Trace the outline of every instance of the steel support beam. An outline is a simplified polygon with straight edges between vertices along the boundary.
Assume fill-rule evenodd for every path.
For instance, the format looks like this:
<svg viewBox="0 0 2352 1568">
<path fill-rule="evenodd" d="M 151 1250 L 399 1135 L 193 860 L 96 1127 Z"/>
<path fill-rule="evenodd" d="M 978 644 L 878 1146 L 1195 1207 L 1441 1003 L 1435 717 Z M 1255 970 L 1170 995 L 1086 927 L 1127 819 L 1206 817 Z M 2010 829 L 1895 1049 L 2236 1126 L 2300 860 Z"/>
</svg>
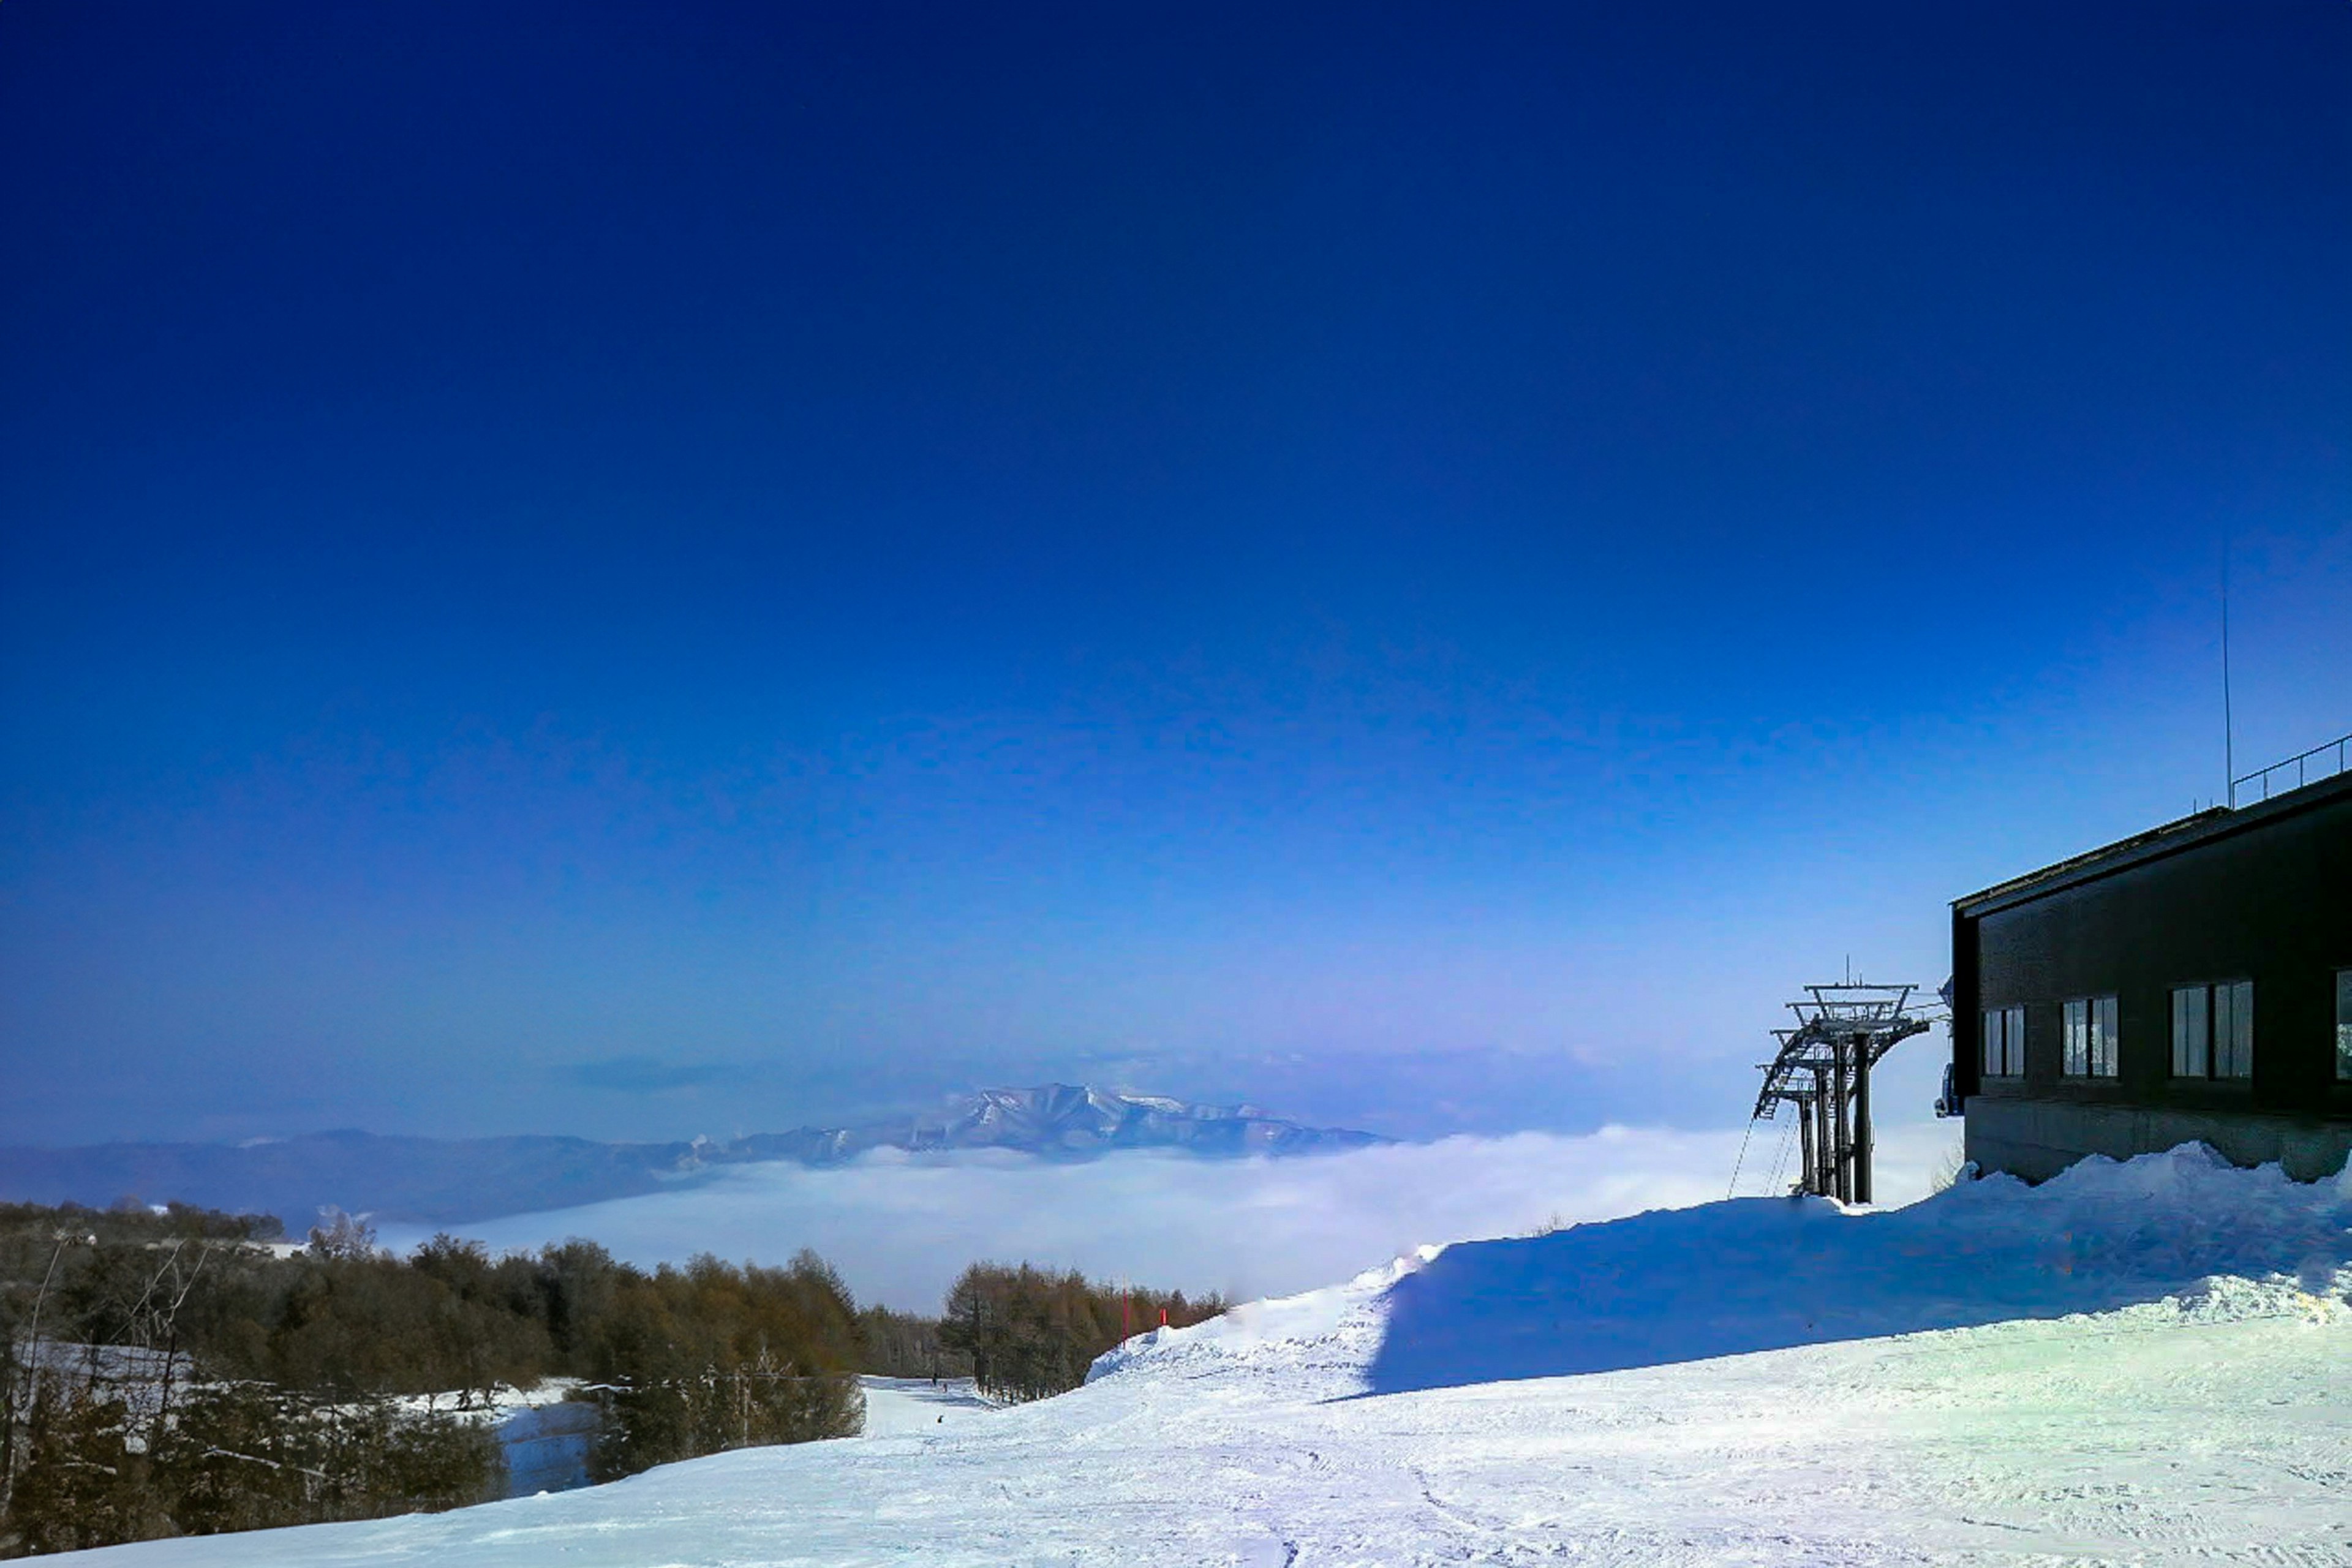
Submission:
<svg viewBox="0 0 2352 1568">
<path fill-rule="evenodd" d="M 1850 1046 L 1844 1036 L 1837 1036 L 1832 1042 L 1832 1067 L 1831 1071 L 1834 1138 L 1832 1159 L 1834 1195 L 1843 1203 L 1852 1203 L 1852 1140 L 1849 1103 Z"/>
<path fill-rule="evenodd" d="M 1773 1118 L 1783 1101 L 1797 1106 L 1801 1158 L 1801 1190 L 1856 1204 L 1874 1203 L 1874 1129 L 1872 1107 L 1871 1071 L 1889 1048 L 1930 1026 L 1930 1016 L 1907 1010 L 1913 985 L 1872 985 L 1851 978 L 1841 984 L 1807 986 L 1811 1000 L 1790 1003 L 1797 1025 L 1771 1031 L 1778 1046 L 1772 1062 L 1759 1065 L 1765 1075 L 1753 1114 L 1755 1121 Z"/>
<path fill-rule="evenodd" d="M 1855 1083 L 1853 1176 L 1852 1184 L 1856 1203 L 1868 1204 L 1874 1202 L 1873 1144 L 1870 1087 L 1871 1068 L 1868 1035 L 1859 1033 L 1853 1037 Z"/>
<path fill-rule="evenodd" d="M 1831 1126 L 1830 1090 L 1825 1068 L 1815 1067 L 1812 1072 L 1815 1085 L 1814 1106 L 1816 1123 L 1815 1163 L 1809 1189 L 1815 1195 L 1828 1196 L 1834 1187 L 1832 1173 L 1834 1144 Z"/>
</svg>

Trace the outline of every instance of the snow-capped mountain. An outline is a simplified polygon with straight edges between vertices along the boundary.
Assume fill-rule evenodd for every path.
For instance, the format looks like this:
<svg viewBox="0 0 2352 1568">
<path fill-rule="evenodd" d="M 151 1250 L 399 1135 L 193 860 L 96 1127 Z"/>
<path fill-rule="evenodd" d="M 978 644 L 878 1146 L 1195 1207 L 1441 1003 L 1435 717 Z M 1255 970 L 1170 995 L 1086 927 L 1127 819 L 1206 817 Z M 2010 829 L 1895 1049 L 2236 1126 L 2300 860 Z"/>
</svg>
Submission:
<svg viewBox="0 0 2352 1568">
<path fill-rule="evenodd" d="M 1163 1097 L 1126 1095 L 1084 1086 L 1053 1085 L 982 1090 L 949 1107 L 943 1114 L 872 1122 L 847 1128 L 754 1135 L 728 1145 L 714 1157 L 724 1159 L 790 1159 L 821 1164 L 883 1146 L 914 1151 L 993 1148 L 1055 1157 L 1084 1157 L 1120 1149 L 1174 1147 L 1206 1155 L 1296 1154 L 1365 1147 L 1391 1141 L 1361 1131 L 1306 1127 L 1248 1106 L 1212 1107 Z"/>
<path fill-rule="evenodd" d="M 928 1114 L 715 1141 L 623 1144 L 548 1135 L 444 1141 L 341 1131 L 247 1144 L 122 1143 L 60 1149 L 0 1148 L 0 1200 L 104 1205 L 124 1197 L 276 1215 L 299 1237 L 323 1205 L 332 1205 L 389 1223 L 454 1224 L 631 1196 L 703 1179 L 719 1167 L 769 1160 L 824 1166 L 886 1147 L 917 1152 L 988 1148 L 1067 1161 L 1129 1149 L 1172 1148 L 1208 1157 L 1307 1154 L 1359 1148 L 1391 1142 L 1366 1131 L 1306 1127 L 1246 1106 L 1212 1107 L 1157 1096 L 1129 1096 L 1083 1086 L 1053 1085 L 982 1090 Z"/>
</svg>

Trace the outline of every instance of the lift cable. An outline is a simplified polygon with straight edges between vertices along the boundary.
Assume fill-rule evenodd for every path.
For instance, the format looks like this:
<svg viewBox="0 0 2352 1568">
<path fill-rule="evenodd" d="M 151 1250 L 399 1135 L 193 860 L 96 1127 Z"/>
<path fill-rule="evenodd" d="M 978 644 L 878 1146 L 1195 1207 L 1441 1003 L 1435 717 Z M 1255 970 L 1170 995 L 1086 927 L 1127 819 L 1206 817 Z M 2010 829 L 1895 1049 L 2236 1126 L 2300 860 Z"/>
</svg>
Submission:
<svg viewBox="0 0 2352 1568">
<path fill-rule="evenodd" d="M 1737 1185 L 1740 1170 L 1753 1129 L 1756 1121 L 1752 1118 L 1746 1129 L 1727 1194 L 1727 1200 L 1736 1194 Z"/>
<path fill-rule="evenodd" d="M 1783 1172 L 1797 1134 L 1796 1122 L 1782 1129 L 1771 1172 L 1769 1191 L 1777 1192 L 1780 1189 Z"/>
</svg>

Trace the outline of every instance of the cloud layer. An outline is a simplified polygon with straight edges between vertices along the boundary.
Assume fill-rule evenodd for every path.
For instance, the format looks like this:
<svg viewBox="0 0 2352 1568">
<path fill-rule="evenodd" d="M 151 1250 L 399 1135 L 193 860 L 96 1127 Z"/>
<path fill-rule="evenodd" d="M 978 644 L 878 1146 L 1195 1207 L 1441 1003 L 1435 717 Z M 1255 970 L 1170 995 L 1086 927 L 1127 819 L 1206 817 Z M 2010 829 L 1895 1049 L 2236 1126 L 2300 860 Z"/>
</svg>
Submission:
<svg viewBox="0 0 2352 1568">
<path fill-rule="evenodd" d="M 934 1312 L 952 1279 L 973 1259 L 1022 1260 L 1244 1300 L 1332 1284 L 1419 1244 L 1523 1233 L 1547 1224 L 1593 1220 L 1723 1198 L 1742 1142 L 1740 1132 L 1609 1129 L 1587 1136 L 1465 1137 L 1294 1160 L 1207 1161 L 1174 1153 L 1136 1152 L 1071 1165 L 990 1152 L 924 1156 L 883 1150 L 832 1170 L 782 1163 L 736 1167 L 697 1187 L 462 1226 L 497 1250 L 530 1248 L 570 1236 L 589 1237 L 638 1265 L 681 1261 L 698 1252 L 777 1264 L 806 1246 L 833 1261 L 860 1301 Z M 1882 1203 L 1905 1203 L 1926 1193 L 1930 1173 L 1958 1136 L 1951 1127 L 1927 1123 L 1882 1128 L 1877 1169 Z M 1749 1145 L 1738 1189 L 1744 1195 L 1769 1192 L 1774 1147 L 1760 1136 Z M 384 1243 L 405 1249 L 423 1234 L 387 1230 Z"/>
</svg>

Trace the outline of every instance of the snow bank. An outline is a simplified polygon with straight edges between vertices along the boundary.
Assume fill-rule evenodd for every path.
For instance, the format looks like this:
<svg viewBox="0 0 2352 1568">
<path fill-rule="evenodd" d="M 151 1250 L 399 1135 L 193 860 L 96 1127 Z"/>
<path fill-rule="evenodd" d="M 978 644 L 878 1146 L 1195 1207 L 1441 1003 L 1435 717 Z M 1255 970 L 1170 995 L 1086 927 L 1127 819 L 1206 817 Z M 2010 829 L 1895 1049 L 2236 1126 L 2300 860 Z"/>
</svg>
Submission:
<svg viewBox="0 0 2352 1568">
<path fill-rule="evenodd" d="M 2168 1303 L 2174 1313 L 2209 1319 L 2276 1313 L 2319 1297 L 2352 1300 L 2352 1167 L 2331 1183 L 2294 1184 L 2274 1165 L 2238 1170 L 2200 1143 L 2120 1163 L 2095 1156 L 2036 1188 L 2002 1174 L 1968 1183 L 1900 1210 L 1846 1209 L 1826 1199 L 1738 1199 L 1574 1226 L 1549 1236 L 1437 1247 L 1333 1289 L 1250 1305 L 1213 1324 L 1138 1337 L 1100 1360 L 1089 1380 L 1148 1361 L 1311 1373 L 1330 1393 L 1385 1393 L 1636 1367 L 1830 1342 Z"/>
</svg>

